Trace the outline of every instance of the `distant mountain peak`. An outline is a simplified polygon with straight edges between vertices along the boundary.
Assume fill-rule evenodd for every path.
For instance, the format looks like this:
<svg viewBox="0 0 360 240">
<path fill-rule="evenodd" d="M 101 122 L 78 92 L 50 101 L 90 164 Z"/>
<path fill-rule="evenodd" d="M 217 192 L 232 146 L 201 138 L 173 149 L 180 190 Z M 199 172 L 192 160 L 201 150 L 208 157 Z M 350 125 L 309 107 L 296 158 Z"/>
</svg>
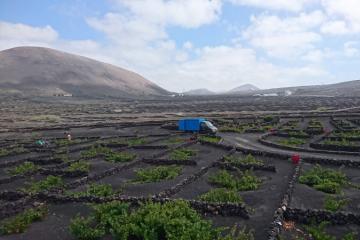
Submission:
<svg viewBox="0 0 360 240">
<path fill-rule="evenodd" d="M 237 87 L 230 90 L 229 93 L 236 93 L 238 92 L 243 93 L 256 91 L 260 90 L 259 88 L 251 84 L 245 84 L 241 85 Z"/>
<path fill-rule="evenodd" d="M 211 95 L 215 94 L 215 93 L 205 88 L 201 88 L 199 89 L 195 89 L 187 91 L 182 94 L 186 95 Z"/>
</svg>

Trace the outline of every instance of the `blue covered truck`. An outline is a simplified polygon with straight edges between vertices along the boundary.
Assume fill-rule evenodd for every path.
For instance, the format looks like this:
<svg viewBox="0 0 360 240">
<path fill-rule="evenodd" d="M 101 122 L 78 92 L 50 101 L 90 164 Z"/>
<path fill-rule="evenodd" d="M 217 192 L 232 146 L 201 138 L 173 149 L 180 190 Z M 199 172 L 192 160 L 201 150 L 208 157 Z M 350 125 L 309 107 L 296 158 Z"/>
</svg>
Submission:
<svg viewBox="0 0 360 240">
<path fill-rule="evenodd" d="M 218 129 L 209 121 L 203 118 L 185 118 L 187 119 L 183 119 L 179 120 L 178 125 L 178 129 L 181 131 L 190 132 L 207 133 L 216 134 L 216 133 Z"/>
</svg>

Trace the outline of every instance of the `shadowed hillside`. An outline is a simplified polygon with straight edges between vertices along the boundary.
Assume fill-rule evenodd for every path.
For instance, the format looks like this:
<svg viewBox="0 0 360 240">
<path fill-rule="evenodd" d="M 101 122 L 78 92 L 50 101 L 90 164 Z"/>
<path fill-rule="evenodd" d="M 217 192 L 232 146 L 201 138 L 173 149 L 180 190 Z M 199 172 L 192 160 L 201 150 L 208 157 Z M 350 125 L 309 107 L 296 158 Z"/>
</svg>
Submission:
<svg viewBox="0 0 360 240">
<path fill-rule="evenodd" d="M 36 47 L 17 47 L 0 52 L 0 93 L 17 93 L 23 95 L 50 96 L 55 95 L 68 95 L 93 97 L 102 96 L 125 97 L 145 97 L 153 95 L 169 95 L 167 91 L 139 75 L 133 72 L 108 64 L 93 60 L 88 58 L 66 53 L 51 49 Z"/>
</svg>

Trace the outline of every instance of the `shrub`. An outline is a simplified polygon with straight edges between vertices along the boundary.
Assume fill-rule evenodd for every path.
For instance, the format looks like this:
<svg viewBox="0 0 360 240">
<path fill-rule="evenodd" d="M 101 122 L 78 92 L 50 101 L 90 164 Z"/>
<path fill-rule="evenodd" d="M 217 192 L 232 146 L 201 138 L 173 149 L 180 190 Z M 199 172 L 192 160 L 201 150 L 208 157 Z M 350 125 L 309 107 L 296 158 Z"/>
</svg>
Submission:
<svg viewBox="0 0 360 240">
<path fill-rule="evenodd" d="M 147 183 L 152 182 L 157 182 L 163 180 L 169 180 L 174 178 L 178 176 L 182 170 L 182 167 L 178 166 L 159 166 L 159 167 L 144 169 L 140 169 L 135 171 L 136 173 L 136 177 L 134 181 L 137 182 Z"/>
<path fill-rule="evenodd" d="M 89 150 L 81 152 L 81 156 L 85 158 L 93 158 L 99 155 L 100 154 L 108 154 L 112 152 L 111 148 L 103 147 L 97 145 L 90 148 Z"/>
<path fill-rule="evenodd" d="M 51 175 L 46 178 L 46 179 L 36 182 L 31 183 L 29 187 L 25 191 L 32 193 L 36 193 L 38 192 L 50 190 L 54 188 L 61 187 L 63 186 L 63 182 L 62 178 L 58 176 L 53 176 Z"/>
<path fill-rule="evenodd" d="M 86 196 L 107 197 L 109 197 L 122 192 L 120 191 L 122 190 L 114 191 L 111 185 L 109 184 L 98 184 L 94 183 L 90 185 L 89 185 L 85 191 L 81 192 L 76 192 L 69 194 L 77 197 Z"/>
<path fill-rule="evenodd" d="M 125 152 L 118 152 L 120 153 L 114 152 L 110 152 L 104 155 L 106 156 L 105 159 L 106 161 L 115 162 L 126 162 L 131 161 L 136 158 L 136 154 L 129 153 Z"/>
<path fill-rule="evenodd" d="M 10 169 L 9 170 L 8 172 L 12 175 L 20 175 L 32 172 L 34 172 L 39 169 L 33 162 L 24 162 L 24 163 L 20 165 Z"/>
<path fill-rule="evenodd" d="M 343 186 L 348 183 L 348 181 L 345 174 L 340 171 L 338 171 L 330 169 L 323 168 L 319 165 L 316 165 L 314 168 L 308 171 L 301 176 L 299 178 L 299 182 L 303 184 L 305 184 L 314 188 L 320 191 L 322 191 L 328 193 L 336 193 L 340 192 L 342 186 Z"/>
<path fill-rule="evenodd" d="M 209 177 L 209 180 L 211 183 L 219 185 L 228 189 L 231 189 L 239 191 L 243 191 L 254 190 L 258 189 L 261 183 L 261 180 L 250 172 L 251 171 L 239 172 L 241 176 L 242 177 L 236 177 L 230 174 L 228 171 L 224 170 L 220 170 L 218 173 Z"/>
<path fill-rule="evenodd" d="M 354 232 L 350 232 L 352 233 L 348 233 L 341 239 L 344 240 L 355 240 L 359 238 L 357 238 L 358 234 Z"/>
<path fill-rule="evenodd" d="M 89 217 L 85 218 L 78 216 L 70 222 L 70 231 L 76 239 L 98 239 L 103 237 L 105 233 L 109 233 L 116 239 L 140 239 L 155 240 L 159 239 L 174 240 L 228 240 L 232 239 L 243 240 L 253 240 L 252 233 L 242 230 L 237 233 L 235 227 L 230 234 L 223 237 L 220 235 L 224 228 L 213 227 L 211 221 L 202 219 L 200 215 L 185 201 L 177 200 L 162 204 L 149 202 L 143 204 L 137 209 L 131 208 L 128 204 L 116 201 L 95 205 L 93 205 L 94 212 Z"/>
<path fill-rule="evenodd" d="M 92 226 L 95 219 L 91 218 L 86 218 L 78 216 L 71 220 L 69 228 L 70 232 L 76 239 L 83 240 L 96 240 L 101 238 L 106 234 L 105 230 L 101 227 L 96 226 Z"/>
<path fill-rule="evenodd" d="M 199 139 L 201 141 L 212 143 L 219 143 L 221 139 L 221 137 L 215 136 L 200 136 Z"/>
<path fill-rule="evenodd" d="M 190 160 L 191 157 L 196 155 L 196 152 L 193 150 L 188 149 L 184 148 L 180 148 L 182 149 L 177 149 L 173 151 L 170 155 L 170 159 L 173 160 Z"/>
<path fill-rule="evenodd" d="M 222 132 L 230 132 L 243 133 L 245 129 L 245 128 L 240 127 L 231 125 L 227 125 L 220 127 L 219 131 Z"/>
<path fill-rule="evenodd" d="M 234 165 L 255 165 L 260 166 L 264 165 L 264 162 L 262 160 L 256 159 L 253 155 L 249 154 L 244 158 L 232 156 L 225 156 L 224 160 Z"/>
<path fill-rule="evenodd" d="M 263 118 L 263 120 L 264 122 L 268 123 L 273 121 L 274 119 L 274 117 L 270 115 L 266 116 Z"/>
<path fill-rule="evenodd" d="M 288 138 L 290 139 L 283 139 L 278 141 L 281 145 L 290 146 L 298 146 L 302 145 L 306 143 L 307 142 L 303 139 L 292 137 Z"/>
<path fill-rule="evenodd" d="M 147 143 L 147 140 L 144 138 L 127 138 L 129 139 L 124 139 L 110 140 L 109 143 L 117 144 L 121 144 L 125 145 L 132 146 L 142 145 Z"/>
<path fill-rule="evenodd" d="M 328 222 L 322 222 L 319 224 L 313 224 L 309 226 L 305 226 L 306 231 L 311 235 L 314 240 L 336 240 L 336 238 L 330 235 L 325 232 L 325 229 L 328 224 Z"/>
<path fill-rule="evenodd" d="M 223 188 L 219 188 L 217 189 L 213 189 L 206 193 L 200 196 L 199 197 L 200 200 L 208 202 L 227 203 L 227 202 L 236 203 L 242 203 L 244 202 L 241 196 L 234 190 L 228 190 Z"/>
<path fill-rule="evenodd" d="M 68 166 L 67 171 L 72 172 L 76 171 L 89 172 L 90 166 L 90 164 L 88 162 L 84 161 L 80 161 L 72 163 L 71 163 L 69 167 Z"/>
<path fill-rule="evenodd" d="M 9 150 L 10 149 L 0 149 L 0 157 L 6 156 L 12 154 L 18 154 L 28 152 L 28 149 L 27 151 L 24 147 L 20 146 L 19 146 L 14 148 Z"/>
<path fill-rule="evenodd" d="M 41 220 L 47 215 L 48 211 L 47 207 L 43 206 L 40 206 L 40 207 L 28 209 L 21 213 L 11 218 L 7 219 L 3 221 L 2 222 L 0 226 L 0 235 L 6 235 L 19 233 L 23 233 L 29 226 L 32 222 L 39 221 Z"/>
<path fill-rule="evenodd" d="M 0 157 L 9 155 L 10 153 L 10 151 L 6 149 L 0 149 Z"/>
<path fill-rule="evenodd" d="M 255 240 L 255 238 L 253 234 L 253 230 L 246 230 L 246 227 L 242 228 L 241 230 L 235 225 L 231 230 L 229 234 L 223 237 L 221 237 L 217 240 Z"/>
<path fill-rule="evenodd" d="M 133 139 L 128 139 L 127 142 L 128 146 L 133 146 L 146 144 L 147 143 L 146 139 L 142 138 L 135 138 Z"/>
<path fill-rule="evenodd" d="M 334 212 L 338 211 L 339 210 L 345 206 L 348 202 L 348 199 L 343 199 L 336 197 L 330 196 L 326 196 L 324 203 L 324 208 L 329 211 Z"/>
<path fill-rule="evenodd" d="M 55 142 L 56 145 L 60 147 L 65 146 L 71 145 L 73 144 L 77 144 L 83 142 L 79 139 L 77 139 L 69 141 L 68 139 L 57 139 Z"/>
</svg>

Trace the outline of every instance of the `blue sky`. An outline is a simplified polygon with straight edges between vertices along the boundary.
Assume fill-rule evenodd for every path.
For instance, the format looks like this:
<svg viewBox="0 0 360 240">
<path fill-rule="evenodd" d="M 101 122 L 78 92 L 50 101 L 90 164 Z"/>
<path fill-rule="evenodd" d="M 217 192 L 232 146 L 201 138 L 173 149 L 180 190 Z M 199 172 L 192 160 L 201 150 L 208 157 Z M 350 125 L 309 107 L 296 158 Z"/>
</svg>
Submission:
<svg viewBox="0 0 360 240">
<path fill-rule="evenodd" d="M 182 91 L 198 88 L 207 88 L 214 91 L 224 91 L 246 83 L 251 83 L 261 88 L 268 88 L 300 85 L 323 84 L 359 79 L 360 35 L 360 2 L 356 0 L 298 0 L 294 1 L 284 0 L 106 0 L 39 0 L 35 1 L 17 0 L 1 0 L 0 5 L 0 50 L 25 45 L 49 47 L 64 51 L 89 57 L 135 71 L 161 86 L 173 91 Z"/>
</svg>

